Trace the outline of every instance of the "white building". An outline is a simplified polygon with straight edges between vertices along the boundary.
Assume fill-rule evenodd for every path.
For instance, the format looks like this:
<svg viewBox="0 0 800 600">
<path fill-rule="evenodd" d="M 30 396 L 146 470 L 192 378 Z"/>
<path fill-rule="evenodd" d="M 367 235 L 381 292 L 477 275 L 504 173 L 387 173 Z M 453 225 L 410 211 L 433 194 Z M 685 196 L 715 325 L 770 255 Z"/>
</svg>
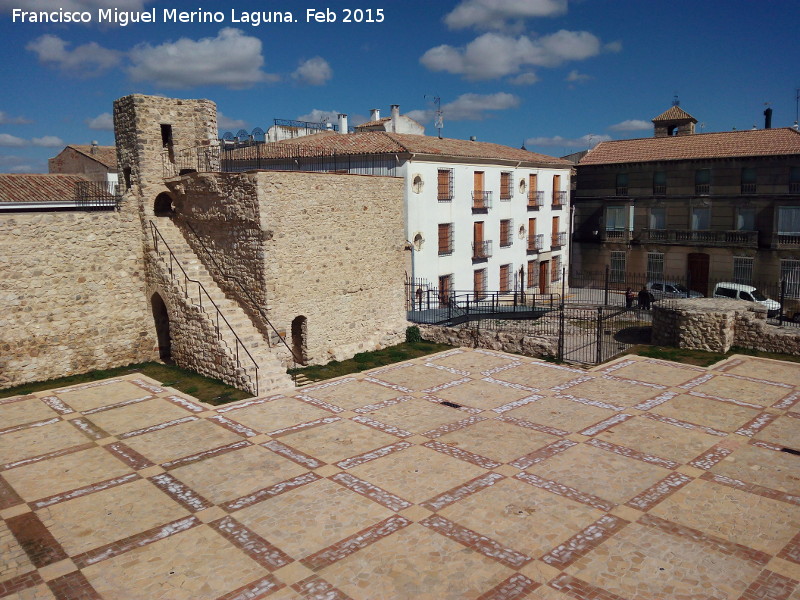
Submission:
<svg viewBox="0 0 800 600">
<path fill-rule="evenodd" d="M 568 272 L 568 234 L 570 226 L 569 196 L 571 163 L 561 159 L 491 143 L 378 131 L 365 131 L 348 134 L 326 132 L 276 144 L 265 144 L 259 151 L 261 164 L 271 163 L 269 168 L 335 171 L 405 177 L 406 234 L 412 256 L 408 276 L 443 293 L 448 291 L 471 292 L 523 290 L 540 293 L 560 290 L 562 273 Z M 252 168 L 253 161 L 244 160 L 244 151 L 241 156 L 243 169 Z M 237 162 L 237 154 L 231 154 L 228 160 Z M 342 123 L 339 131 L 347 131 L 346 124 Z"/>
</svg>

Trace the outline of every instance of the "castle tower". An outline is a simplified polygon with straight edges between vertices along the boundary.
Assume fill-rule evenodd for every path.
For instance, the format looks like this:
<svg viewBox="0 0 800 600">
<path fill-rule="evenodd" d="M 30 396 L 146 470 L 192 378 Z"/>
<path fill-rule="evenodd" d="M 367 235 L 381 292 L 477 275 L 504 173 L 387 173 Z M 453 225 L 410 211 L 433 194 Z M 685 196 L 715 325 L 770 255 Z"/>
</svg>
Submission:
<svg viewBox="0 0 800 600">
<path fill-rule="evenodd" d="M 118 164 L 128 192 L 137 195 L 143 203 L 145 214 L 152 214 L 153 202 L 160 194 L 168 191 L 164 183 L 164 177 L 179 174 L 182 169 L 197 169 L 198 148 L 217 145 L 217 119 L 216 104 L 208 100 L 185 100 L 137 94 L 133 94 L 114 101 L 114 119 Z"/>
<path fill-rule="evenodd" d="M 671 108 L 652 119 L 654 126 L 654 137 L 658 138 L 663 137 L 691 135 L 695 133 L 695 127 L 697 120 L 692 116 L 680 108 L 679 104 L 675 103 Z"/>
</svg>

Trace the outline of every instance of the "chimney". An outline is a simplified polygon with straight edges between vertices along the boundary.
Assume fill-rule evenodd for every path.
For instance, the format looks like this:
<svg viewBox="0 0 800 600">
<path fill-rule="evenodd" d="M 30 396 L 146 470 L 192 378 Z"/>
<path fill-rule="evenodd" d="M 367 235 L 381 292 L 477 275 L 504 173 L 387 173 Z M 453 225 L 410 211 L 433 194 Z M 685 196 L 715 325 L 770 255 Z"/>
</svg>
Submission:
<svg viewBox="0 0 800 600">
<path fill-rule="evenodd" d="M 771 129 L 772 121 L 772 109 L 768 107 L 764 112 L 765 120 L 765 129 Z"/>
<path fill-rule="evenodd" d="M 98 142 L 95 140 L 94 139 L 91 143 L 91 149 L 90 151 L 92 155 L 95 155 L 97 153 L 98 147 Z"/>
<path fill-rule="evenodd" d="M 340 113 L 338 116 L 338 125 L 340 134 L 348 134 L 348 123 L 347 114 Z"/>
<path fill-rule="evenodd" d="M 400 115 L 399 110 L 399 105 L 393 104 L 391 107 L 391 131 L 396 133 L 398 126 L 398 119 Z"/>
<path fill-rule="evenodd" d="M 380 120 L 380 110 L 377 108 L 373 108 L 372 110 L 371 108 L 370 121 L 373 121 L 372 122 Z"/>
</svg>

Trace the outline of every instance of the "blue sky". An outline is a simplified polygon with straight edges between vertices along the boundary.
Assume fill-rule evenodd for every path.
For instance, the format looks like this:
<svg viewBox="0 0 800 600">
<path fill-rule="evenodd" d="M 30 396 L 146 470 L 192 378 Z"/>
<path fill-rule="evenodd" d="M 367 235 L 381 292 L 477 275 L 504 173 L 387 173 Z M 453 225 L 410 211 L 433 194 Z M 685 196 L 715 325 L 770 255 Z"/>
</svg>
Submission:
<svg viewBox="0 0 800 600">
<path fill-rule="evenodd" d="M 800 2 L 793 0 L 446 0 L 442 2 L 316 2 L 245 0 L 218 2 L 171 0 L 0 0 L 0 37 L 3 41 L 3 92 L 0 96 L 0 172 L 46 172 L 46 160 L 67 144 L 113 143 L 110 116 L 113 99 L 132 93 L 213 99 L 221 112 L 220 131 L 270 127 L 274 118 L 313 119 L 338 112 L 349 113 L 351 126 L 366 119 L 373 107 L 388 115 L 390 103 L 424 122 L 430 135 L 435 133 L 432 120 L 433 97 L 441 97 L 445 136 L 495 142 L 559 156 L 585 148 L 601 140 L 651 136 L 650 119 L 668 108 L 677 93 L 682 107 L 697 118 L 705 132 L 761 127 L 766 101 L 774 108 L 773 126 L 791 126 L 796 119 L 796 91 L 800 86 Z M 21 23 L 19 11 L 59 10 L 87 12 L 92 23 Z M 115 14 L 156 10 L 156 23 L 98 23 L 100 9 Z M 243 13 L 290 11 L 297 22 L 252 24 L 244 21 Z M 164 10 L 194 13 L 194 19 L 220 11 L 222 23 L 165 22 Z M 307 22 L 307 9 L 332 10 L 337 22 Z M 360 8 L 377 22 L 344 23 L 347 9 Z"/>
</svg>

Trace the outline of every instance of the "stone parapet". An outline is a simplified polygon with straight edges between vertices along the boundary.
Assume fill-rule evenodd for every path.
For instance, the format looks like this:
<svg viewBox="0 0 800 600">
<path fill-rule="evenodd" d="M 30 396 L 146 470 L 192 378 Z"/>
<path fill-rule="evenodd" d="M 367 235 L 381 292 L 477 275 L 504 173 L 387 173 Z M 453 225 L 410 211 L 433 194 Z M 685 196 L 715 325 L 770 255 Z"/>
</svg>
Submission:
<svg viewBox="0 0 800 600">
<path fill-rule="evenodd" d="M 557 336 L 545 337 L 504 331 L 478 330 L 467 327 L 461 328 L 446 327 L 431 325 L 419 325 L 420 333 L 424 339 L 432 342 L 462 347 L 484 348 L 534 357 L 544 357 L 555 356 L 557 352 Z"/>
<path fill-rule="evenodd" d="M 725 353 L 733 346 L 757 350 L 800 355 L 800 329 L 793 327 L 777 327 L 766 323 L 767 311 L 761 306 L 747 301 L 710 298 L 695 298 L 658 302 L 653 307 L 653 323 L 652 344 Z"/>
</svg>

